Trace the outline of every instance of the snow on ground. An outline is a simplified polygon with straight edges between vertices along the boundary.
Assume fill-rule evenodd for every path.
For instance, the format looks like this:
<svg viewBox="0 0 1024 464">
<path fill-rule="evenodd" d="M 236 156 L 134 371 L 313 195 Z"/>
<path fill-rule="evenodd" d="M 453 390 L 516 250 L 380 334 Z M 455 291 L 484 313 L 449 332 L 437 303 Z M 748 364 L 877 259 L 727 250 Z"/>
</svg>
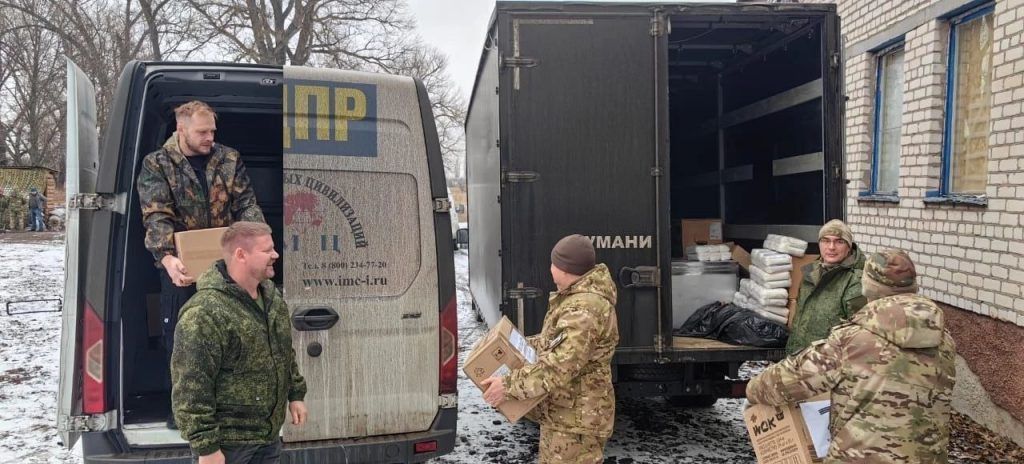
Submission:
<svg viewBox="0 0 1024 464">
<path fill-rule="evenodd" d="M 16 303 L 23 300 L 55 298 L 63 298 L 64 256 L 62 236 L 52 235 L 48 237 L 38 237 L 31 243 L 16 243 L 4 237 L 0 240 L 0 303 L 3 307 L 0 316 L 0 463 L 68 463 L 81 462 L 80 451 L 70 452 L 59 446 L 55 424 L 61 321 L 61 312 L 7 315 L 7 306 L 14 313 L 37 310 L 56 310 L 57 306 L 55 302 Z"/>
</svg>

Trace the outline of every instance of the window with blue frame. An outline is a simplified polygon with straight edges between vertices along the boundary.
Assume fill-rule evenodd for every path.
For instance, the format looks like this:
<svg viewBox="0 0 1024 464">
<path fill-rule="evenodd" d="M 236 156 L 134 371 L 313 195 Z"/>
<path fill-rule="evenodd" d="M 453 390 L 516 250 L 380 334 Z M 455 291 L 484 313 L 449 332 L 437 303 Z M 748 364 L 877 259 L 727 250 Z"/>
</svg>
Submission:
<svg viewBox="0 0 1024 464">
<path fill-rule="evenodd" d="M 993 18 L 994 6 L 990 4 L 972 10 L 951 19 L 951 25 L 947 72 L 946 121 L 943 138 L 942 157 L 943 165 L 939 191 L 930 196 L 976 196 L 985 194 L 987 184 L 991 101 Z"/>
<path fill-rule="evenodd" d="M 870 189 L 865 196 L 875 195 L 880 196 L 896 196 L 899 184 L 899 175 L 903 105 L 904 63 L 905 52 L 903 42 L 884 48 L 877 53 L 874 120 Z"/>
</svg>

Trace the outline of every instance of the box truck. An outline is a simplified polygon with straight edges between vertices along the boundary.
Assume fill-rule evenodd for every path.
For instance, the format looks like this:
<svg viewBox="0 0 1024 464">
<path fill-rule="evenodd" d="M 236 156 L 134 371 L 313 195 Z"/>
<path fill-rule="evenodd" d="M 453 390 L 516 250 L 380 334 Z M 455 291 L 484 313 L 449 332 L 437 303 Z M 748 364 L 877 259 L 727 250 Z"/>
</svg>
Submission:
<svg viewBox="0 0 1024 464">
<path fill-rule="evenodd" d="M 818 228 L 828 219 L 844 217 L 842 65 L 838 18 L 835 5 L 498 2 L 491 19 L 478 68 L 466 123 L 470 222 L 470 286 L 475 310 L 492 326 L 504 315 L 529 335 L 539 332 L 547 309 L 547 293 L 555 289 L 549 273 L 549 252 L 558 239 L 573 232 L 592 237 L 599 261 L 608 264 L 618 284 L 617 311 L 621 340 L 612 365 L 619 395 L 666 395 L 684 403 L 710 404 L 720 397 L 743 397 L 746 385 L 736 372 L 745 361 L 781 359 L 784 351 L 673 337 L 671 332 L 684 322 L 673 318 L 672 261 L 684 258 L 679 227 L 682 219 L 720 219 L 722 239 L 752 249 L 771 232 L 816 242 Z"/>
</svg>

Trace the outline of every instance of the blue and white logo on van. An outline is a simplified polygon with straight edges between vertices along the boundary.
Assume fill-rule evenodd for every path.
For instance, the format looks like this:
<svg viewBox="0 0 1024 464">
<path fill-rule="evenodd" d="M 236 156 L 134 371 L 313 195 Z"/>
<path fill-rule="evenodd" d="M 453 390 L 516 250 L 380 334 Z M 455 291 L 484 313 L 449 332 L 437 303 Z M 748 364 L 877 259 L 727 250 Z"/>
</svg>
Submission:
<svg viewBox="0 0 1024 464">
<path fill-rule="evenodd" d="M 284 89 L 284 123 L 283 146 L 285 154 L 303 154 L 372 157 L 378 156 L 377 85 L 366 84 L 296 80 L 287 80 Z"/>
</svg>

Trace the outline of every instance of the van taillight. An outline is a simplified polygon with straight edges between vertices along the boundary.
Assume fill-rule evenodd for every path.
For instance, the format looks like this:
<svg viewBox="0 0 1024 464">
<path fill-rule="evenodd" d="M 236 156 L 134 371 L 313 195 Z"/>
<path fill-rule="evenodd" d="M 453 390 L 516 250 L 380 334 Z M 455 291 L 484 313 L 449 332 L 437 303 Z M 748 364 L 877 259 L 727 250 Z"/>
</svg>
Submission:
<svg viewBox="0 0 1024 464">
<path fill-rule="evenodd" d="M 83 311 L 84 316 L 82 341 L 83 393 L 83 414 L 100 414 L 106 412 L 107 408 L 104 386 L 104 325 L 90 304 L 86 301 Z"/>
<path fill-rule="evenodd" d="M 440 341 L 439 345 L 440 381 L 440 394 L 457 394 L 457 365 L 458 361 L 457 318 L 457 302 L 454 295 L 445 307 L 440 316 Z"/>
</svg>

